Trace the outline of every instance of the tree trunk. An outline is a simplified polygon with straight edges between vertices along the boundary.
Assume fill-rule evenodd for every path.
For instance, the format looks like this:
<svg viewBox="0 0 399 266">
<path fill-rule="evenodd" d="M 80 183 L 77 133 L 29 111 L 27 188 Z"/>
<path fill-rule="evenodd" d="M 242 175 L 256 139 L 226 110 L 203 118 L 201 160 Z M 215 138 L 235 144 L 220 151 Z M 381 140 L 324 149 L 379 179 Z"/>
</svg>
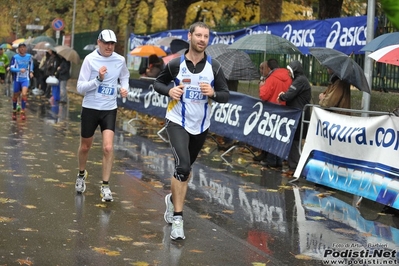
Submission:
<svg viewBox="0 0 399 266">
<path fill-rule="evenodd" d="M 147 27 L 146 31 L 147 33 L 151 33 L 152 26 L 153 20 L 153 10 L 155 5 L 155 1 L 150 0 L 148 1 L 147 2 L 148 8 L 148 12 L 147 16 L 146 23 L 145 23 Z"/>
<path fill-rule="evenodd" d="M 199 0 L 165 0 L 165 6 L 167 7 L 168 15 L 168 24 L 167 29 L 171 30 L 172 29 L 181 29 L 186 28 L 185 21 L 187 10 L 189 6 L 193 3 L 197 2 Z"/>
<path fill-rule="evenodd" d="M 318 18 L 322 20 L 324 19 L 331 18 L 341 17 L 341 12 L 343 1 L 344 0 L 319 0 L 319 9 Z"/>
<path fill-rule="evenodd" d="M 282 4 L 283 0 L 260 0 L 260 23 L 272 22 L 276 22 L 281 20 L 282 8 Z"/>
</svg>

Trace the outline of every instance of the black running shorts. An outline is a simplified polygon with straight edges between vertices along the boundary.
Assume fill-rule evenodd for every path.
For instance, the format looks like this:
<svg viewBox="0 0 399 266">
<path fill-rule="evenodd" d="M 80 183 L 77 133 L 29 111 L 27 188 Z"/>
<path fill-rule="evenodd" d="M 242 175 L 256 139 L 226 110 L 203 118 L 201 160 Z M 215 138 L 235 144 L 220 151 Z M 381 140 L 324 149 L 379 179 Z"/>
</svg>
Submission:
<svg viewBox="0 0 399 266">
<path fill-rule="evenodd" d="M 117 112 L 117 109 L 104 111 L 102 110 L 98 110 L 82 107 L 81 116 L 81 137 L 85 138 L 89 138 L 93 136 L 98 126 L 100 126 L 101 132 L 107 129 L 111 130 L 115 132 L 115 128 Z"/>
</svg>

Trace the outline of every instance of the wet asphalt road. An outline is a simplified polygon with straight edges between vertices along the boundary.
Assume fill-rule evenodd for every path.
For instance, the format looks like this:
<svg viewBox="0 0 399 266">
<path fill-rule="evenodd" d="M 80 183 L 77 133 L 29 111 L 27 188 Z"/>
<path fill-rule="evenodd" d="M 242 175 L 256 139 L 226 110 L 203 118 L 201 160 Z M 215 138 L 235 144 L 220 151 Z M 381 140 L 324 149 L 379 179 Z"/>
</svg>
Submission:
<svg viewBox="0 0 399 266">
<path fill-rule="evenodd" d="M 101 170 L 101 151 L 100 132 L 96 132 L 96 140 L 89 155 L 87 189 L 83 195 L 78 195 L 73 191 L 77 170 L 76 152 L 78 147 L 80 127 L 79 118 L 81 97 L 70 94 L 70 103 L 53 106 L 44 98 L 30 96 L 26 121 L 11 121 L 11 102 L 9 97 L 2 95 L 0 99 L 0 205 L 0 265 L 239 265 L 323 265 L 322 261 L 324 253 L 333 247 L 337 249 L 349 244 L 355 248 L 368 247 L 372 244 L 385 245 L 383 249 L 396 250 L 399 246 L 399 215 L 376 203 L 364 200 L 358 209 L 354 207 L 356 198 L 350 195 L 317 187 L 303 179 L 291 184 L 276 171 L 264 168 L 252 162 L 252 155 L 241 148 L 236 149 L 223 160 L 214 142 L 209 138 L 198 161 L 194 166 L 184 213 L 186 241 L 170 241 L 170 227 L 163 221 L 164 197 L 169 191 L 170 177 L 173 172 L 173 162 L 168 145 L 156 133 L 162 126 L 158 120 L 141 117 L 141 122 L 135 121 L 128 123 L 129 118 L 120 113 L 115 140 L 115 160 L 111 182 L 114 199 L 113 203 L 102 203 L 99 194 Z"/>
</svg>

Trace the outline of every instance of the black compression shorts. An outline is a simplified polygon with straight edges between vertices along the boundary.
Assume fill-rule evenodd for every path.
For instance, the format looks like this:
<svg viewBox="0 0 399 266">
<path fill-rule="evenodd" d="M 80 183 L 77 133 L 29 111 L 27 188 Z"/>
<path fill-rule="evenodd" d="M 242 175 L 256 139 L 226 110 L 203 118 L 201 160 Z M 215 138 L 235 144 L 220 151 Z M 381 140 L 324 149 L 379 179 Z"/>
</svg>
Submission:
<svg viewBox="0 0 399 266">
<path fill-rule="evenodd" d="M 202 133 L 197 135 L 193 135 L 189 133 L 181 126 L 177 124 L 167 120 L 166 128 L 172 150 L 175 160 L 175 171 L 177 174 L 181 174 L 185 176 L 189 175 L 191 170 L 191 166 L 195 161 L 207 137 L 208 129 Z"/>
<path fill-rule="evenodd" d="M 117 112 L 117 109 L 104 111 L 102 110 L 98 110 L 82 107 L 81 116 L 81 137 L 85 138 L 89 138 L 93 136 L 98 126 L 100 126 L 101 132 L 107 129 L 111 130 L 115 132 L 115 128 Z"/>
</svg>

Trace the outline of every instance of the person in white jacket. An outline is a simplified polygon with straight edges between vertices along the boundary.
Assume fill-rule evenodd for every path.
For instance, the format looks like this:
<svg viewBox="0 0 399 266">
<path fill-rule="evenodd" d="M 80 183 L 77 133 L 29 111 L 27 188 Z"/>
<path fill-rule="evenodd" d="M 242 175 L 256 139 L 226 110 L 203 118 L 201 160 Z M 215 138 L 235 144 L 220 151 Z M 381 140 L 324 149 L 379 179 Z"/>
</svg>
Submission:
<svg viewBox="0 0 399 266">
<path fill-rule="evenodd" d="M 113 161 L 113 145 L 115 127 L 117 112 L 117 96 L 119 84 L 120 84 L 120 93 L 123 98 L 127 97 L 129 85 L 129 74 L 124 57 L 114 52 L 115 44 L 117 41 L 115 33 L 112 30 L 106 29 L 99 34 L 97 42 L 98 48 L 86 56 L 82 64 L 77 84 L 77 91 L 84 96 L 82 104 L 81 119 L 81 133 L 80 144 L 78 150 L 78 164 L 79 172 L 76 180 L 75 189 L 77 193 L 83 193 L 86 189 L 85 179 L 89 176 L 86 167 L 88 154 L 93 142 L 94 134 L 98 126 L 100 126 L 102 137 L 102 148 L 103 152 L 102 165 L 102 183 L 100 191 L 100 195 L 103 202 L 113 201 L 112 193 L 109 186 L 109 182 Z"/>
</svg>

